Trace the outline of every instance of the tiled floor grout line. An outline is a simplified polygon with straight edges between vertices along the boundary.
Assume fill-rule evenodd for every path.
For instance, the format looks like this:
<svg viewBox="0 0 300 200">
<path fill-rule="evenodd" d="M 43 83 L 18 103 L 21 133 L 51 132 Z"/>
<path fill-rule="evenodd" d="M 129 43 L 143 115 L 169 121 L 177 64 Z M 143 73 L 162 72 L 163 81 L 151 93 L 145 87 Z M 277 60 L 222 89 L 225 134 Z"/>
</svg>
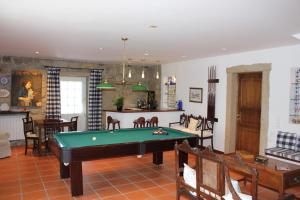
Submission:
<svg viewBox="0 0 300 200">
<path fill-rule="evenodd" d="M 110 179 L 107 179 L 104 175 L 103 177 L 105 180 L 106 181 L 115 189 L 122 195 L 127 199 L 129 199 L 125 196 L 127 195 L 125 195 L 116 187 L 108 180 Z M 116 196 L 114 195 L 113 195 L 111 196 Z M 104 197 L 103 199 L 105 199 Z M 105 189 L 105 188 L 104 187 L 104 189 Z M 102 198 L 101 197 L 101 199 L 102 199 Z"/>
<path fill-rule="evenodd" d="M 23 192 L 22 183 L 22 179 L 20 178 L 22 178 L 20 173 L 19 158 L 18 160 L 19 156 L 18 158 L 18 153 L 16 153 L 16 162 L 18 175 L 18 179 L 20 190 L 20 196 L 21 200 L 23 200 Z"/>
<path fill-rule="evenodd" d="M 50 200 L 48 193 L 48 191 L 46 189 L 44 181 L 41 175 L 39 167 L 36 160 L 34 160 L 34 163 L 36 167 L 37 173 L 38 171 L 38 176 L 40 179 L 41 180 L 45 195 L 46 195 L 47 200 Z"/>
<path fill-rule="evenodd" d="M 92 186 L 90 182 L 88 180 L 88 183 L 87 183 L 91 189 L 96 195 L 99 199 L 102 199 L 100 196 Z M 84 191 L 83 190 L 83 192 L 84 192 Z"/>
</svg>

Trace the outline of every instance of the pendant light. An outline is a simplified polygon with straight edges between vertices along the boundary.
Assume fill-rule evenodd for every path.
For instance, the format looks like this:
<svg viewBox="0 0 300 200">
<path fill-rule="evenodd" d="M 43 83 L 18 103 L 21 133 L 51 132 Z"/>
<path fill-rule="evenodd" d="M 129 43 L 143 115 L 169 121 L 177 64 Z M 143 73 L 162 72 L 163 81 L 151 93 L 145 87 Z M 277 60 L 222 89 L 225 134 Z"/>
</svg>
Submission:
<svg viewBox="0 0 300 200">
<path fill-rule="evenodd" d="M 125 57 L 126 58 L 125 52 L 126 48 L 125 49 L 125 44 L 128 39 L 127 37 L 122 37 L 124 38 L 121 38 L 124 44 L 123 47 L 123 55 L 122 70 L 122 84 L 125 84 L 126 80 L 125 82 L 125 73 L 126 61 Z"/>
<path fill-rule="evenodd" d="M 148 90 L 147 86 L 143 85 L 142 82 L 138 82 L 138 83 L 137 85 L 133 85 L 132 88 L 133 91 L 148 91 Z M 141 78 L 143 79 L 145 78 L 144 63 L 145 60 L 143 58 L 142 63 L 143 67 L 142 74 Z"/>
<path fill-rule="evenodd" d="M 140 81 L 137 85 L 133 85 L 132 88 L 133 91 L 147 91 L 148 90 L 147 86 L 143 85 Z"/>
<path fill-rule="evenodd" d="M 130 58 L 128 58 L 128 79 L 129 78 L 133 77 L 132 76 L 131 66 L 129 64 L 131 64 L 132 59 Z"/>
<path fill-rule="evenodd" d="M 115 89 L 115 88 L 110 82 L 109 84 L 107 80 L 104 81 L 104 82 L 97 85 L 96 87 L 97 89 L 108 90 Z"/>
<path fill-rule="evenodd" d="M 157 66 L 156 75 L 156 79 L 159 79 L 159 61 L 157 61 Z"/>
</svg>

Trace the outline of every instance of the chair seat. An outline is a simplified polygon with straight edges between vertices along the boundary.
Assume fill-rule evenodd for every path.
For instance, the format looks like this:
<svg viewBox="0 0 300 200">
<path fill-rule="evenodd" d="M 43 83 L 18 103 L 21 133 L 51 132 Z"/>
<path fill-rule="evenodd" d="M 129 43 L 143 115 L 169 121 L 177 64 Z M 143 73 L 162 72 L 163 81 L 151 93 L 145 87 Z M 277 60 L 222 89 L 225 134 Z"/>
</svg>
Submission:
<svg viewBox="0 0 300 200">
<path fill-rule="evenodd" d="M 173 129 L 183 131 L 183 129 L 186 129 L 184 125 L 178 125 L 180 124 L 176 125 L 175 125 L 171 127 Z"/>
<path fill-rule="evenodd" d="M 25 135 L 29 138 L 39 138 L 39 136 L 35 133 L 28 133 Z"/>
<path fill-rule="evenodd" d="M 112 123 L 119 123 L 120 121 L 116 119 L 114 119 L 113 118 Z"/>
<path fill-rule="evenodd" d="M 282 154 L 283 156 L 283 157 L 293 160 L 300 161 L 300 152 L 290 151 L 291 152 L 287 152 Z"/>
<path fill-rule="evenodd" d="M 200 137 L 201 137 L 201 130 L 194 131 L 187 128 L 184 128 L 180 130 L 186 132 L 197 135 Z M 211 137 L 214 135 L 210 132 L 212 131 L 203 131 L 203 137 Z"/>
<path fill-rule="evenodd" d="M 252 196 L 242 193 L 237 193 L 241 200 L 252 200 Z M 233 200 L 232 194 L 231 193 L 227 193 L 229 194 L 223 196 L 223 199 L 226 200 Z"/>
</svg>

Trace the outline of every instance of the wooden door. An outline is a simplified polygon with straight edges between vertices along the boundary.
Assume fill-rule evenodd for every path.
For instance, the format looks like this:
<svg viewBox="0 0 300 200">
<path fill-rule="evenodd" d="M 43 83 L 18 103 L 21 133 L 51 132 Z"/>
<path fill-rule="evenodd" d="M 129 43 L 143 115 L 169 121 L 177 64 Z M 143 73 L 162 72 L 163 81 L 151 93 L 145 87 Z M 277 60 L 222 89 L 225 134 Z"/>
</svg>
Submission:
<svg viewBox="0 0 300 200">
<path fill-rule="evenodd" d="M 255 155 L 259 155 L 260 128 L 261 108 L 261 93 L 262 73 L 247 73 L 239 74 L 239 89 L 238 94 L 237 127 L 236 150 L 245 151 L 249 153 Z"/>
</svg>

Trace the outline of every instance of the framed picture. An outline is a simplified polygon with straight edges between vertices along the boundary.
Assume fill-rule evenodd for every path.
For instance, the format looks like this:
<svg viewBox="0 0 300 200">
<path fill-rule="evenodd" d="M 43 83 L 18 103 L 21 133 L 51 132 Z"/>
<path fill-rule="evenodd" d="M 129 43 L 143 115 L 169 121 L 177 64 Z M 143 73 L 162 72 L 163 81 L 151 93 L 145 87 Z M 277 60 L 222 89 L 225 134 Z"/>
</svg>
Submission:
<svg viewBox="0 0 300 200">
<path fill-rule="evenodd" d="M 189 90 L 189 101 L 191 102 L 202 103 L 203 95 L 203 90 L 202 88 L 198 88 L 190 87 Z"/>
<path fill-rule="evenodd" d="M 12 106 L 23 107 L 41 107 L 42 105 L 42 75 L 40 71 L 36 70 L 17 70 L 12 72 L 12 76 L 11 97 L 11 104 Z"/>
</svg>

